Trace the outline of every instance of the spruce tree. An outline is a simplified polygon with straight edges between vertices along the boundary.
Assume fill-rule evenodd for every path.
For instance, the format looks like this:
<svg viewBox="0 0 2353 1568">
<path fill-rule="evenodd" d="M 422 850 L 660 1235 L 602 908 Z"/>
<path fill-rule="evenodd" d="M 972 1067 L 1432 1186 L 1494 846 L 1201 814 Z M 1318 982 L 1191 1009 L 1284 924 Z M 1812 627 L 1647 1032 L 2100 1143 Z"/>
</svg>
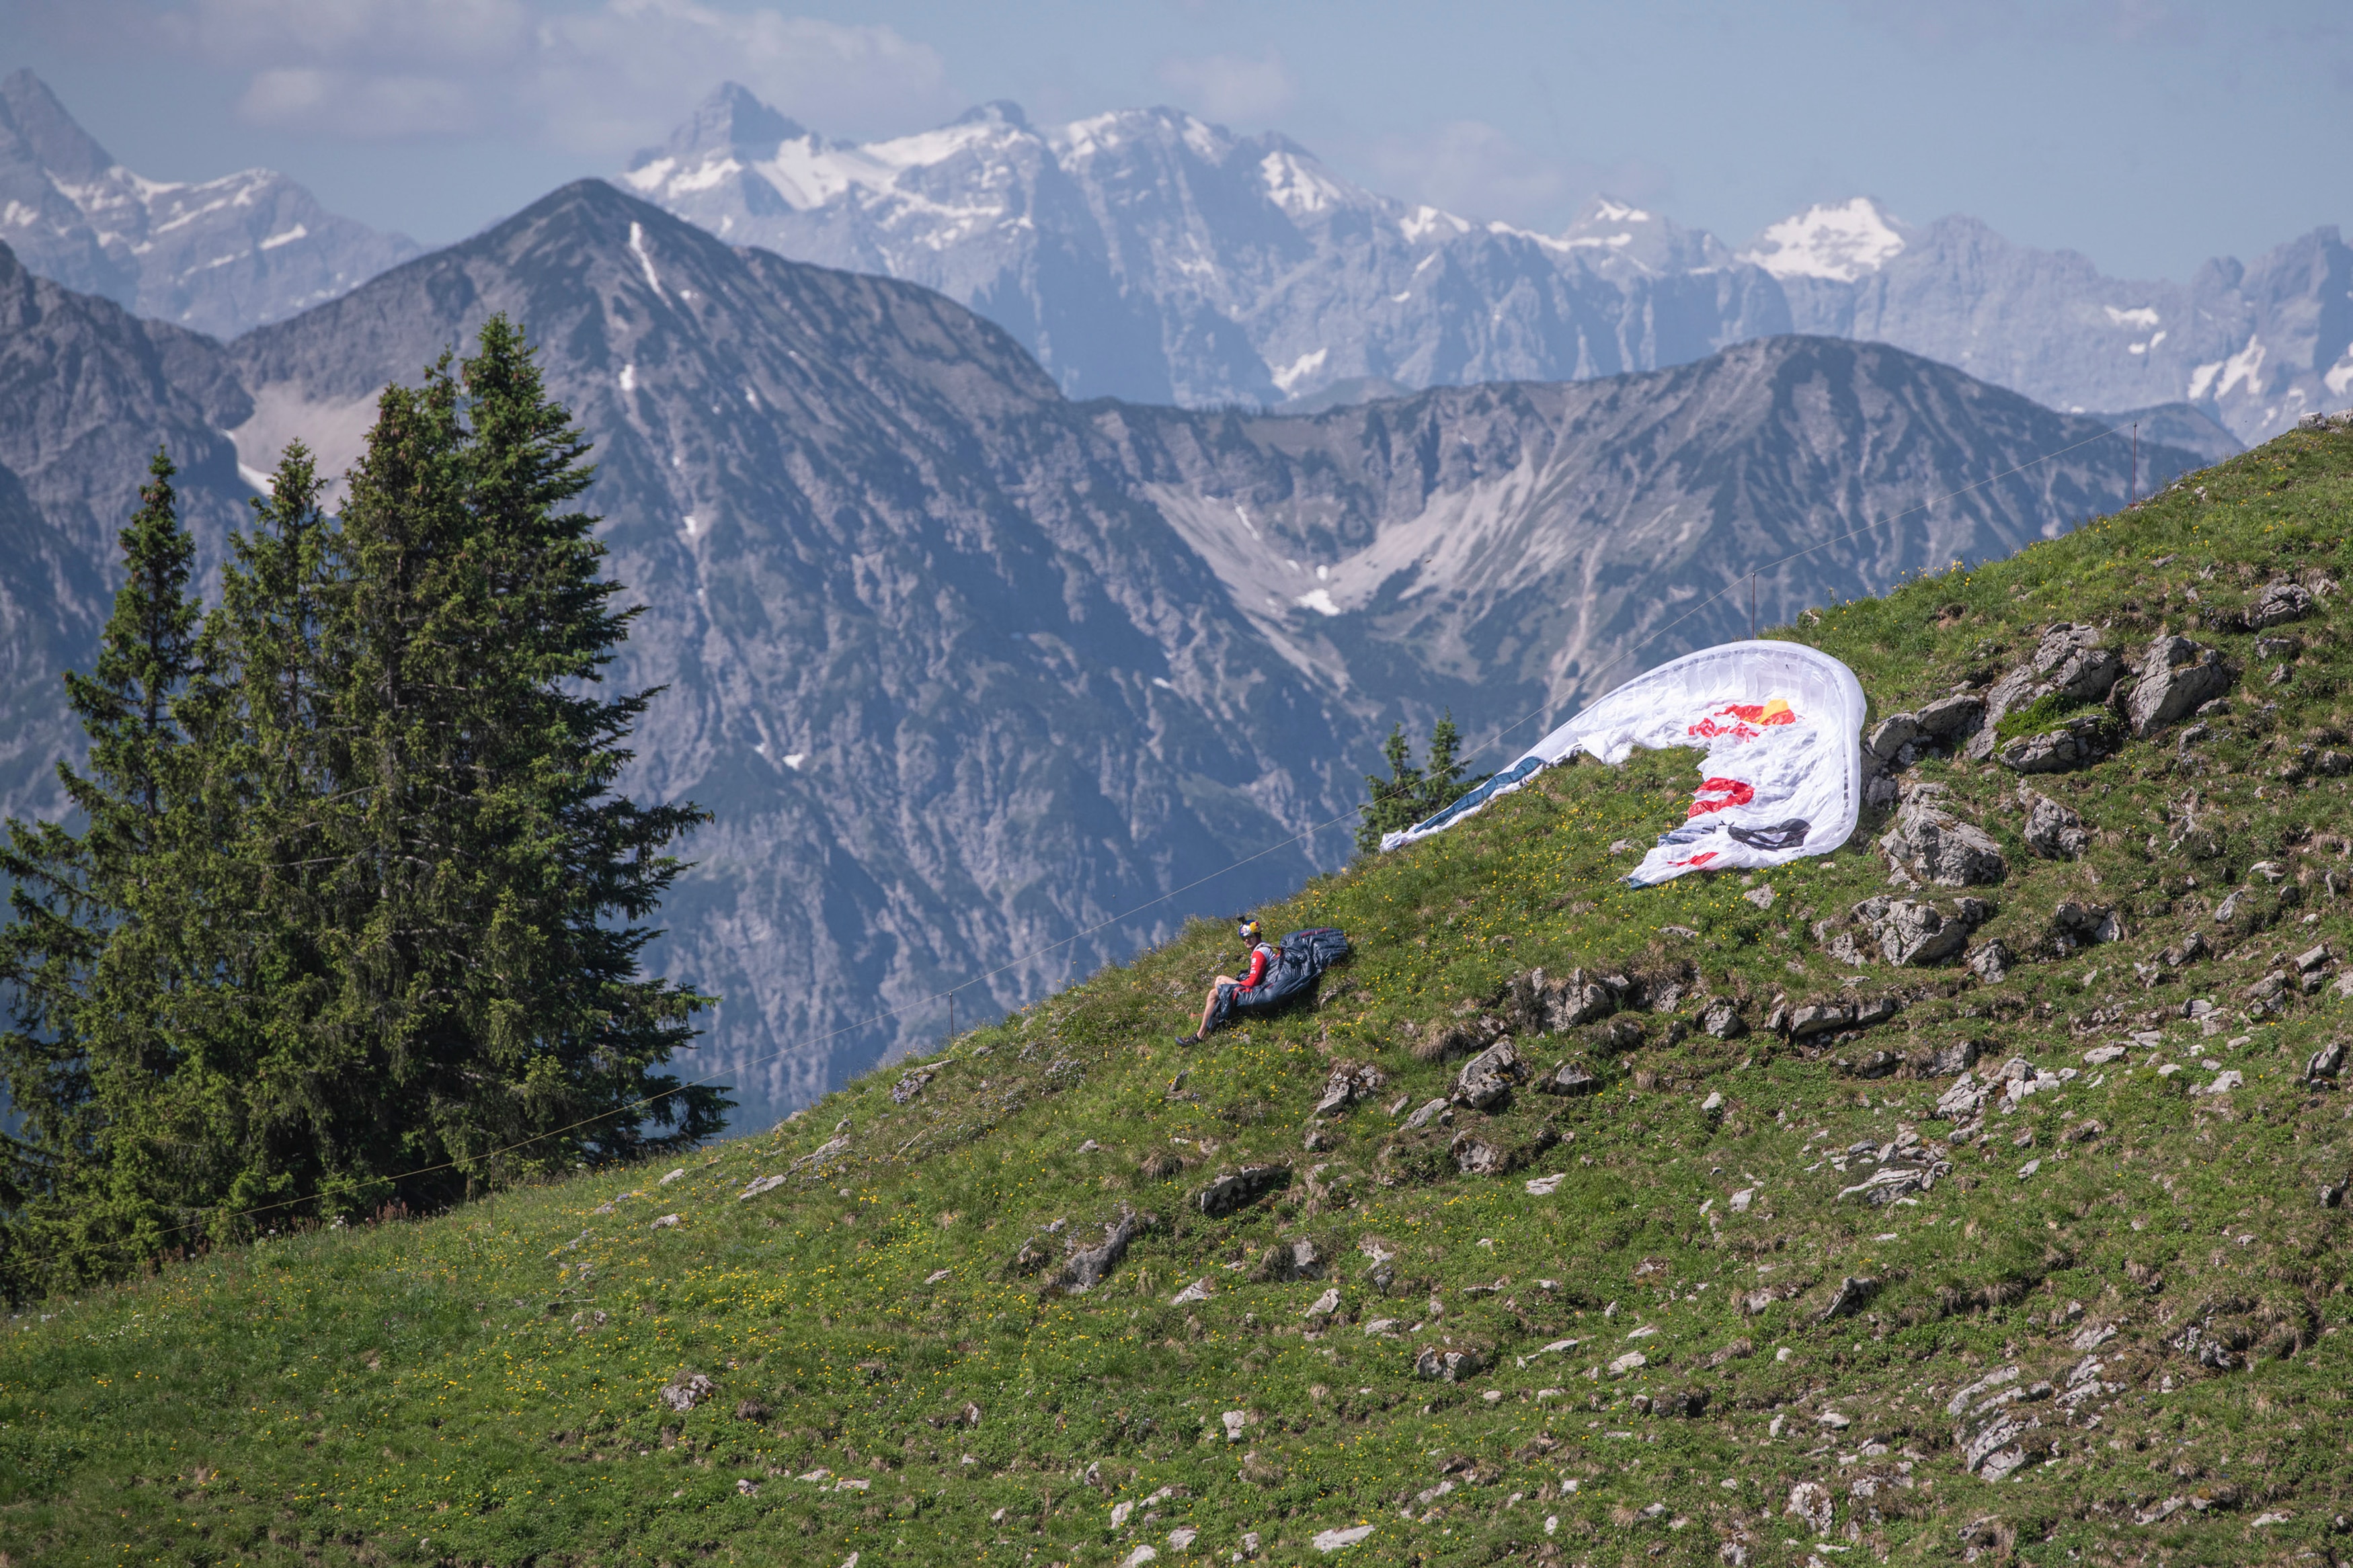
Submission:
<svg viewBox="0 0 2353 1568">
<path fill-rule="evenodd" d="M 326 516 L 309 453 L 291 446 L 224 571 L 222 601 L 201 626 L 164 459 L 123 542 L 131 572 L 91 677 L 71 679 L 70 697 L 92 740 L 89 774 L 63 774 L 85 826 L 15 823 L 0 867 L 13 880 L 13 920 L 0 937 L 0 983 L 13 1019 L 0 1059 L 25 1124 L 0 1183 L 9 1290 L 116 1272 L 160 1250 L 401 1203 L 433 1207 L 522 1174 L 688 1144 L 717 1131 L 729 1100 L 662 1070 L 712 999 L 640 970 L 660 900 L 684 866 L 670 850 L 708 816 L 691 803 L 645 806 L 615 789 L 652 691 L 607 694 L 602 679 L 638 611 L 617 608 L 594 516 L 576 505 L 594 479 L 586 439 L 547 393 L 522 332 L 494 317 L 471 357 L 385 393 L 340 518 Z"/>
<path fill-rule="evenodd" d="M 1435 723 L 1427 750 L 1427 766 L 1416 764 L 1400 722 L 1383 744 L 1383 757 L 1391 771 L 1387 779 L 1377 773 L 1366 775 L 1367 800 L 1361 807 L 1356 844 L 1360 853 L 1377 852 L 1384 834 L 1403 829 L 1428 818 L 1493 776 L 1489 773 L 1468 779 L 1458 757 L 1461 736 L 1449 710 Z"/>
<path fill-rule="evenodd" d="M 434 1202 L 505 1174 L 706 1138 L 721 1125 L 725 1099 L 654 1070 L 693 1038 L 691 1015 L 710 999 L 638 972 L 651 915 L 683 865 L 666 850 L 708 815 L 690 804 L 648 807 L 614 793 L 628 734 L 656 692 L 610 696 L 597 689 L 637 610 L 616 611 L 592 515 L 573 506 L 593 480 L 586 439 L 548 395 L 521 331 L 494 317 L 455 374 L 445 357 L 417 388 L 387 391 L 343 515 L 329 639 L 347 654 L 334 701 L 349 750 L 334 821 L 340 872 L 326 889 L 341 985 L 321 1022 L 323 1051 L 381 1103 L 353 1135 L 379 1127 L 401 1141 L 379 1161 L 406 1169 L 447 1163 L 451 1170 L 404 1184 L 406 1194 Z"/>
<path fill-rule="evenodd" d="M 134 516 L 119 535 L 126 569 L 90 674 L 67 674 L 67 698 L 90 741 L 85 772 L 60 763 L 59 780 L 80 825 L 10 820 L 0 868 L 10 882 L 10 920 L 0 934 L 0 997 L 8 1008 L 0 1060 L 22 1132 L 9 1142 L 11 1209 L 5 1233 L 7 1286 L 70 1282 L 111 1271 L 163 1245 L 169 1234 L 161 1203 L 174 1183 L 178 1151 L 157 1136 L 148 1110 L 158 1086 L 174 1078 L 185 1022 L 202 1010 L 208 979 L 190 858 L 195 760 L 178 710 L 196 668 L 199 607 L 190 589 L 195 548 L 178 516 L 174 465 L 159 448 Z"/>
</svg>

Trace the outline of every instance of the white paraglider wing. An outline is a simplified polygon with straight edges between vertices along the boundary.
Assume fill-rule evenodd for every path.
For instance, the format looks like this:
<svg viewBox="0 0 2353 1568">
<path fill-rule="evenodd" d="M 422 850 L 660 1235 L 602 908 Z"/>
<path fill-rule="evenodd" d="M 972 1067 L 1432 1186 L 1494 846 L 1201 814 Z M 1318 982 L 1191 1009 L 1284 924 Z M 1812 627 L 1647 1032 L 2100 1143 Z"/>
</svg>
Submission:
<svg viewBox="0 0 2353 1568">
<path fill-rule="evenodd" d="M 1654 884 L 1692 870 L 1767 867 L 1837 849 L 1852 835 L 1859 815 L 1863 784 L 1860 737 L 1867 709 L 1858 680 L 1842 662 L 1798 643 L 1754 641 L 1725 645 L 1685 656 L 1617 689 L 1545 737 L 1509 767 L 1427 821 L 1383 837 L 1385 851 L 1444 830 L 1580 750 L 1615 765 L 1636 747 L 1694 746 L 1705 752 L 1701 782 L 1683 824 L 1663 836 L 1628 879 L 1638 885 Z"/>
</svg>

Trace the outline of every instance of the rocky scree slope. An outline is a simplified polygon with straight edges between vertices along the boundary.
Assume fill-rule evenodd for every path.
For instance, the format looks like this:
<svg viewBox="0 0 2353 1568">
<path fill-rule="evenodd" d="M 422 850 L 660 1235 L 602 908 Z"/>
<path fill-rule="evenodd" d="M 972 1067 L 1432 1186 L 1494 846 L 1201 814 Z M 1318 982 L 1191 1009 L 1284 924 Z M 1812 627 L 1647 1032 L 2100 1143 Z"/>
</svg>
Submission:
<svg viewBox="0 0 2353 1568">
<path fill-rule="evenodd" d="M 1838 536 L 1975 483 L 1969 495 L 1759 583 L 1764 616 L 1894 583 L 1906 571 L 2004 552 L 2124 498 L 2130 449 L 2074 421 L 1897 351 L 1816 339 L 1746 343 L 1706 362 L 1627 381 L 1455 390 L 1302 420 L 1065 400 L 1007 335 L 930 291 L 739 250 L 597 182 L 582 182 L 491 230 L 231 346 L 245 415 L 222 421 L 254 472 L 299 436 L 334 470 L 356 456 L 378 392 L 505 309 L 542 344 L 551 382 L 596 441 L 613 570 L 647 605 L 616 679 L 670 689 L 647 721 L 628 788 L 709 804 L 720 818 L 694 847 L 702 867 L 671 902 L 666 964 L 724 996 L 705 1058 L 762 1122 L 945 1026 L 939 989 L 964 982 L 966 1017 L 999 1011 L 1174 929 L 1172 910 L 999 970 L 1211 868 L 1347 815 L 1379 737 L 1400 713 L 1419 731 L 1448 707 L 1476 735 L 1567 708 L 1651 660 L 1745 630 L 1745 604 L 1666 625 L 1754 562 Z M 1305 839 L 1195 895 L 1214 909 L 1271 894 L 1345 854 L 1344 825 Z M 2195 459 L 2152 447 L 2147 467 L 2171 472 Z"/>
<path fill-rule="evenodd" d="M 1748 338 L 1810 331 L 1894 343 L 2068 411 L 2137 409 L 2222 455 L 2343 399 L 2353 384 L 2353 252 L 2327 226 L 2247 262 L 2218 258 L 2187 284 L 2109 279 L 2083 255 L 2018 247 L 1967 216 L 1909 226 L 1865 198 L 1820 205 L 1772 225 L 1744 250 L 1621 201 L 1596 198 L 1558 235 L 1473 219 L 1362 189 L 1282 135 L 1240 136 L 1171 108 L 1128 110 L 1034 127 L 1013 104 L 989 103 L 934 132 L 860 145 L 829 141 L 728 83 L 618 177 L 631 190 L 730 239 L 812 261 L 908 278 L 942 290 L 1011 331 L 1070 394 L 1193 405 L 1366 399 L 1438 384 L 1599 377 L 1691 362 Z"/>
<path fill-rule="evenodd" d="M 0 237 L 33 271 L 77 290 L 110 299 L 141 315 L 224 338 L 338 296 L 420 250 L 414 242 L 327 212 L 306 189 L 275 171 L 253 168 L 214 180 L 188 183 L 153 181 L 125 168 L 77 123 L 37 76 L 22 68 L 0 79 Z"/>
<path fill-rule="evenodd" d="M 13 1319 L 0 1350 L 11 1541 L 60 1561 L 132 1536 L 157 1552 L 287 1561 L 520 1563 L 554 1553 L 814 1562 L 1208 1561 L 1808 1563 L 2333 1561 L 2346 1527 L 2347 1008 L 2348 546 L 2353 429 L 2293 434 L 2071 536 L 1788 627 L 1857 668 L 1873 700 L 1878 805 L 1848 847 L 1769 875 L 1624 886 L 1639 842 L 1681 819 L 1690 757 L 1561 769 L 1439 839 L 1312 881 L 1265 919 L 1345 926 L 1358 945 L 1310 1006 L 1186 1048 L 1169 1043 L 1233 942 L 1208 923 L 934 1054 L 869 1076 L 765 1136 L 725 1142 L 673 1170 L 605 1170 L 427 1222 L 277 1236 Z"/>
</svg>

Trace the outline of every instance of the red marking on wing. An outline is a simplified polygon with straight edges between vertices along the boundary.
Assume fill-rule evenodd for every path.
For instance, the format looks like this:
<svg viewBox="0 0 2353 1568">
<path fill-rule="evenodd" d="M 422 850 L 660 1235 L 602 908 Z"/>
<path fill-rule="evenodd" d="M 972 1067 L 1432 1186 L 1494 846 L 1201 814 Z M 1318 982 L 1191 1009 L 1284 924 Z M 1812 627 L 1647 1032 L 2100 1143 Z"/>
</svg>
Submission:
<svg viewBox="0 0 2353 1568">
<path fill-rule="evenodd" d="M 1687 819 L 1730 807 L 1749 805 L 1756 795 L 1753 786 L 1742 781 L 1726 778 L 1708 778 L 1704 780 L 1687 813 Z"/>
</svg>

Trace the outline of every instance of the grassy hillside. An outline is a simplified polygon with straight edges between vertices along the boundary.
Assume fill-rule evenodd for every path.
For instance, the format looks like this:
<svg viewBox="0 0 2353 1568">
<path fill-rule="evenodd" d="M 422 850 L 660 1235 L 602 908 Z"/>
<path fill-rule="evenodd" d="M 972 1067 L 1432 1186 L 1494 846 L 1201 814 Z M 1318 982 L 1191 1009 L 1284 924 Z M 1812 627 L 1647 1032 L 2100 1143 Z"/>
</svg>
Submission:
<svg viewBox="0 0 2353 1568">
<path fill-rule="evenodd" d="M 1344 926 L 1359 946 L 1313 1009 L 1176 1047 L 1208 975 L 1236 959 L 1225 927 L 1199 924 L 1166 947 L 683 1166 L 595 1173 L 427 1221 L 273 1237 L 16 1317 L 0 1346 L 0 1563 L 684 1563 L 1082 1564 L 1318 1561 L 1317 1536 L 1370 1526 L 1341 1563 L 2335 1562 L 2351 1499 L 2342 1191 L 2353 1157 L 2345 1097 L 2305 1083 L 2306 1059 L 2346 1030 L 2335 956 L 2353 946 L 2346 819 L 2348 618 L 2330 590 L 2309 617 L 2263 634 L 2222 629 L 2276 577 L 2348 579 L 2353 433 L 2290 436 L 2016 560 L 1808 616 L 1788 632 L 1847 659 L 1883 714 L 1998 679 L 2059 618 L 2096 624 L 2130 656 L 2164 626 L 2220 649 L 2245 676 L 2192 740 L 2186 721 L 2034 787 L 2080 813 L 2094 837 L 2079 861 L 2039 858 L 2008 767 L 1928 755 L 1901 775 L 1999 842 L 2007 877 L 1964 891 L 1992 906 L 1969 944 L 2013 953 L 2009 977 L 1852 962 L 1852 906 L 1891 889 L 1877 811 L 1844 851 L 1763 878 L 1699 877 L 1642 891 L 1617 879 L 1689 798 L 1687 755 L 1560 770 L 1453 833 L 1309 885 L 1266 923 Z M 1522 1083 L 1504 1104 L 1408 1131 L 1404 1113 L 1448 1092 L 1472 1047 L 1504 1032 L 1538 1073 L 1581 1065 L 1600 1091 L 1559 1097 Z M 1968 1044 L 1979 1083 L 2022 1058 L 2040 1089 L 1963 1140 L 1935 1112 Z M 1633 1005 L 1607 1021 L 1549 1028 L 1518 974 L 1622 976 Z M 1889 1000 L 1891 1018 L 1793 1040 L 1767 1026 L 1810 1004 Z M 1099 1284 L 1072 1290 L 1071 1258 L 1126 1214 L 1147 1217 Z M 1287 1166 L 1287 1184 L 1213 1216 L 1199 1195 L 1250 1164 Z M 1386 1081 L 1332 1118 L 1312 1113 L 1340 1064 L 1376 1066 Z M 1749 1028 L 1722 1039 L 1699 1026 L 1729 1000 Z M 2084 718 L 2042 703 L 2021 732 Z M 1878 1177 L 1894 1202 L 1839 1196 Z"/>
</svg>

